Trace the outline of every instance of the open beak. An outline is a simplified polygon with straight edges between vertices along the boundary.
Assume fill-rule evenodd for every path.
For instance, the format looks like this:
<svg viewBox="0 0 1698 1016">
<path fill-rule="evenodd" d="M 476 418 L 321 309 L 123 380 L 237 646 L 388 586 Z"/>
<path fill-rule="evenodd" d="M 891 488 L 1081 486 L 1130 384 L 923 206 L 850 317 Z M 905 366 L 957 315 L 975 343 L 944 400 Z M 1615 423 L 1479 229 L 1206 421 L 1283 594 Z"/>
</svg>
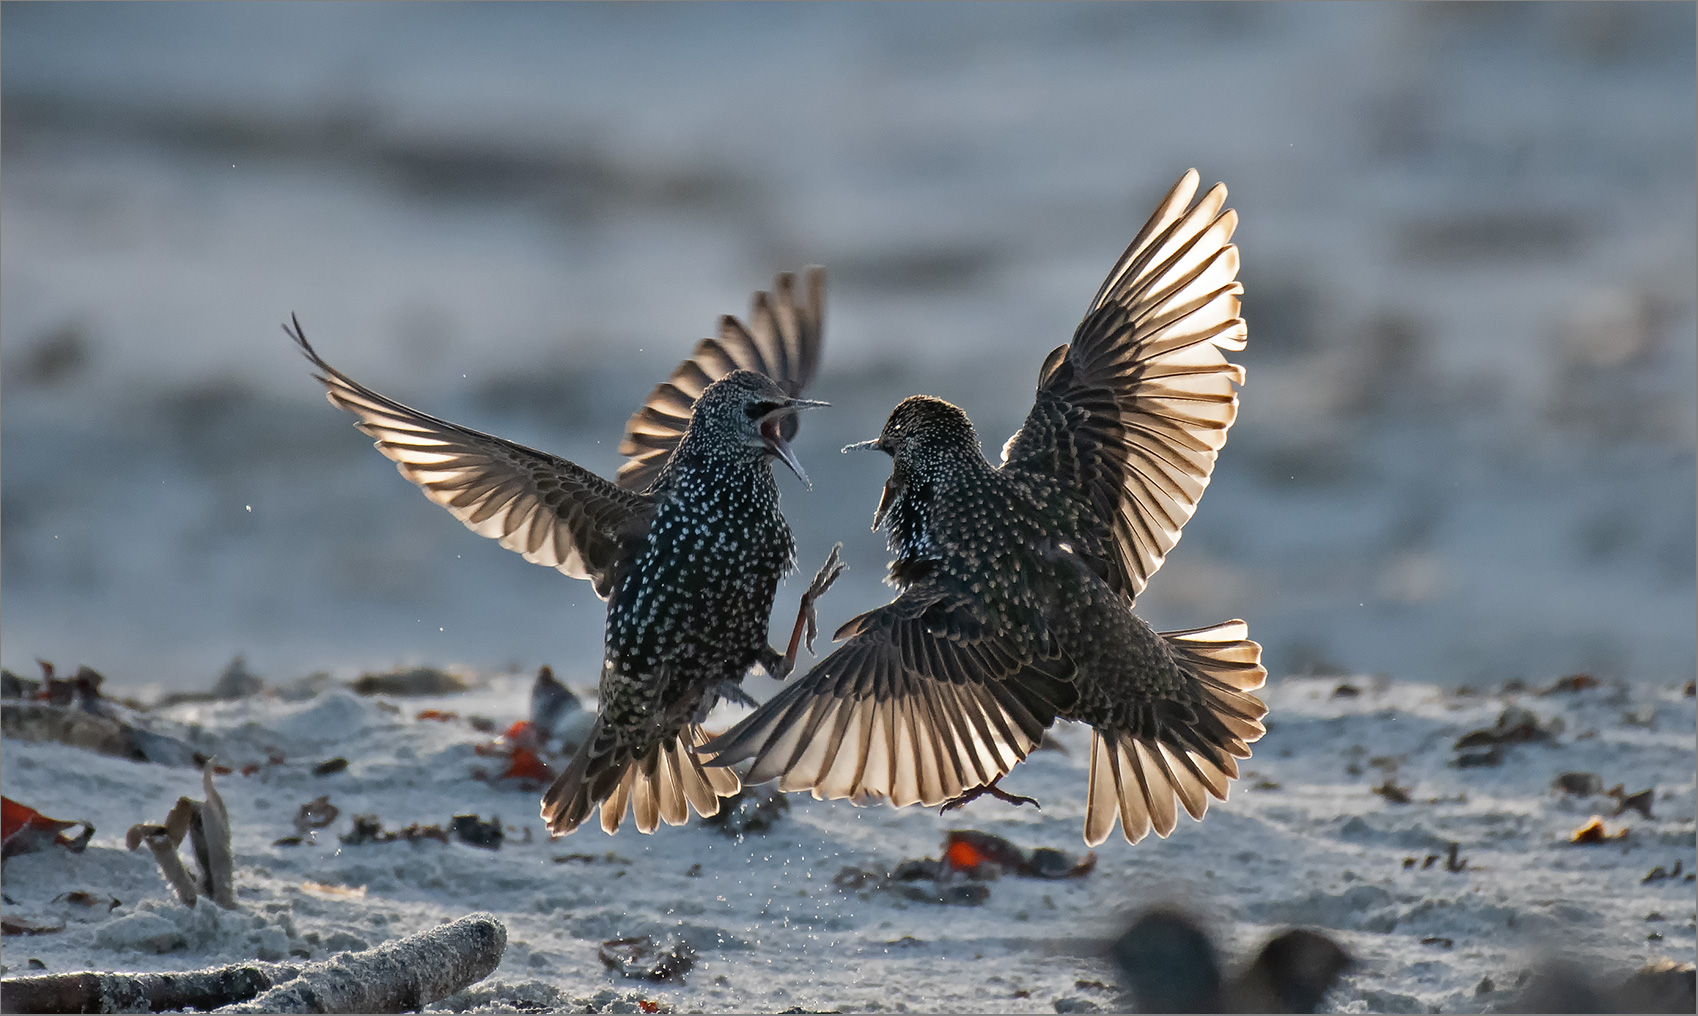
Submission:
<svg viewBox="0 0 1698 1016">
<path fill-rule="evenodd" d="M 792 399 L 785 405 L 767 414 L 762 420 L 760 428 L 762 436 L 768 448 L 791 469 L 804 484 L 811 491 L 811 482 L 788 441 L 783 434 L 783 423 L 801 409 L 829 406 L 829 403 L 816 400 Z"/>
</svg>

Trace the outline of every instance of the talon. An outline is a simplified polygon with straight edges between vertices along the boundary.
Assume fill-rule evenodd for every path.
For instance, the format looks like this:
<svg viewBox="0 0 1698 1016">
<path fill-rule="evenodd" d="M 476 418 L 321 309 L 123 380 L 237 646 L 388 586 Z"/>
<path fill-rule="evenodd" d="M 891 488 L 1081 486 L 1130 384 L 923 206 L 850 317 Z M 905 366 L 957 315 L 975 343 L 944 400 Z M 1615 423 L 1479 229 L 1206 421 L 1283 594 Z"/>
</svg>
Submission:
<svg viewBox="0 0 1698 1016">
<path fill-rule="evenodd" d="M 939 812 L 940 816 L 948 811 L 959 808 L 982 796 L 990 796 L 1015 806 L 1030 804 L 1041 811 L 1041 805 L 1036 799 L 1008 793 L 998 786 L 1001 776 L 990 783 L 965 792 L 941 806 Z"/>
</svg>

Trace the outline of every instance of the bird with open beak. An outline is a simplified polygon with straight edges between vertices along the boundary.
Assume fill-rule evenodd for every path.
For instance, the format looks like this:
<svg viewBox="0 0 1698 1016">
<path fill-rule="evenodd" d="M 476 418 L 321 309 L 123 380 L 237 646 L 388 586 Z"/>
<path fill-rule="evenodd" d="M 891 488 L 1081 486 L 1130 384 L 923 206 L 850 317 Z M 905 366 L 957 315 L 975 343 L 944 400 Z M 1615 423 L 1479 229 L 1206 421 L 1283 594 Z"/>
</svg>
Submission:
<svg viewBox="0 0 1698 1016">
<path fill-rule="evenodd" d="M 604 831 L 615 832 L 629 808 L 642 832 L 719 812 L 719 800 L 741 789 L 735 773 L 705 768 L 694 750 L 706 739 L 698 723 L 723 695 L 745 700 L 738 683 L 755 664 L 781 678 L 791 671 L 805 630 L 811 643 L 814 601 L 842 571 L 835 551 L 803 596 L 787 652 L 779 653 L 768 641 L 768 622 L 778 582 L 794 565 L 795 542 L 782 515 L 770 462 L 777 457 L 808 483 L 792 445 L 799 410 L 826 404 L 799 397 L 817 371 L 822 336 L 823 270 L 809 270 L 805 300 L 798 302 L 794 277 L 781 274 L 772 293 L 756 294 L 748 328 L 730 315 L 722 318 L 718 337 L 702 341 L 629 421 L 620 451 L 629 459 L 611 482 L 567 460 L 421 413 L 359 384 L 318 357 L 295 321 L 290 334 L 319 371 L 331 403 L 358 415 L 360 426 L 407 479 L 469 527 L 536 562 L 589 581 L 608 604 L 597 718 L 577 753 L 545 795 L 541 813 L 554 833 L 568 833 L 597 811 Z"/>
</svg>

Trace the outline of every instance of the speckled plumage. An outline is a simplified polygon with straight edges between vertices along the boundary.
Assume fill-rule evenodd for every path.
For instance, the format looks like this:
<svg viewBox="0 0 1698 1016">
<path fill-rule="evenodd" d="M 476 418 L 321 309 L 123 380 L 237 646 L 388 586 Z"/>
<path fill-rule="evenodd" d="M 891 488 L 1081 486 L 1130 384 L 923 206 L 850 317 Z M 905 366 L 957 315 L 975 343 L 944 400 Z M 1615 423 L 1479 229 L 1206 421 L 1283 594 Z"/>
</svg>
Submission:
<svg viewBox="0 0 1698 1016">
<path fill-rule="evenodd" d="M 1177 802 L 1200 819 L 1210 796 L 1222 798 L 1262 727 L 1263 704 L 1249 693 L 1265 679 L 1257 647 L 1237 621 L 1186 632 L 1157 633 L 1132 613 L 1132 601 L 1171 548 L 1200 496 L 1237 408 L 1233 384 L 1244 376 L 1219 350 L 1243 347 L 1236 251 L 1228 242 L 1235 220 L 1218 185 L 1193 207 L 1196 173 L 1183 177 L 1116 265 L 1069 344 L 1052 352 L 1041 370 L 1036 402 L 1022 429 L 1006 443 L 1000 467 L 987 462 L 966 413 L 941 399 L 917 395 L 896 406 L 876 441 L 862 443 L 892 456 L 892 470 L 873 523 L 888 531 L 897 600 L 849 622 L 837 634 L 846 644 L 709 747 L 717 767 L 752 758 L 748 782 L 779 778 L 783 790 L 811 790 L 817 797 L 884 798 L 898 805 L 968 799 L 994 785 L 1033 748 L 1054 717 L 1082 721 L 1095 728 L 1084 837 L 1094 845 L 1108 836 L 1118 815 L 1127 840 L 1174 829 Z"/>
<path fill-rule="evenodd" d="M 709 387 L 697 402 L 689 429 L 648 492 L 656 507 L 644 543 L 634 547 L 629 567 L 610 597 L 598 721 L 585 745 L 545 798 L 544 815 L 553 823 L 575 827 L 596 803 L 606 802 L 602 822 L 616 826 L 629 793 L 642 827 L 645 814 L 683 821 L 689 786 L 679 788 L 683 796 L 650 802 L 652 781 L 638 779 L 658 767 L 692 764 L 673 749 L 679 734 L 712 706 L 723 683 L 737 681 L 758 662 L 773 670 L 780 655 L 768 645 L 768 620 L 778 581 L 794 566 L 794 541 L 779 508 L 778 491 L 764 447 L 749 442 L 747 434 L 757 433 L 745 407 L 784 399 L 765 376 L 739 371 Z M 723 771 L 705 774 L 735 792 L 735 779 Z"/>
<path fill-rule="evenodd" d="M 590 581 L 609 603 L 597 721 L 577 754 L 544 796 L 543 815 L 554 833 L 570 832 L 599 809 L 602 828 L 614 833 L 629 806 L 641 831 L 717 813 L 718 801 L 741 788 L 735 773 L 704 767 L 693 751 L 705 740 L 698 720 L 758 662 L 769 671 L 787 672 L 795 653 L 779 654 L 767 641 L 768 620 L 778 582 L 793 566 L 795 545 L 779 509 L 779 494 L 770 465 L 777 456 L 802 475 L 787 441 L 796 429 L 796 411 L 813 404 L 797 397 L 817 370 L 822 324 L 823 271 L 811 269 L 805 303 L 797 303 L 793 277 L 780 275 L 773 294 L 757 293 L 748 327 L 727 315 L 716 338 L 704 340 L 631 419 L 620 451 L 629 456 L 616 484 L 565 460 L 421 413 L 360 385 L 321 359 L 295 324 L 290 334 L 319 369 L 331 402 L 360 416 L 360 427 L 409 480 L 471 528 L 534 561 Z M 835 576 L 835 557 L 804 598 L 798 633 L 815 597 Z"/>
</svg>

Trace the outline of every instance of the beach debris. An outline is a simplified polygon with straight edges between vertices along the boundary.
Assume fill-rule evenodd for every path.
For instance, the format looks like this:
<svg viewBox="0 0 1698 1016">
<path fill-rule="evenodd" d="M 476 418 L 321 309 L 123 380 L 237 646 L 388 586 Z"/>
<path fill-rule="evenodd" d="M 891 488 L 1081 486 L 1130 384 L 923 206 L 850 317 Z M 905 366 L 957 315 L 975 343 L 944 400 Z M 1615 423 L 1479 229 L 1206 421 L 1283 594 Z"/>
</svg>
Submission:
<svg viewBox="0 0 1698 1016">
<path fill-rule="evenodd" d="M 911 901 L 960 906 L 980 906 L 988 900 L 991 890 L 983 883 L 1008 874 L 1046 880 L 1078 878 L 1092 872 L 1097 861 L 1094 852 L 1082 858 L 1054 848 L 1023 849 L 1003 837 L 974 830 L 953 830 L 946 834 L 941 858 L 905 860 L 883 873 L 846 865 L 832 880 L 839 890 L 863 892 L 884 891 Z"/>
<path fill-rule="evenodd" d="M 1622 713 L 1622 722 L 1626 725 L 1648 730 L 1655 730 L 1658 713 L 1654 705 L 1641 710 L 1626 711 Z"/>
<path fill-rule="evenodd" d="M 1607 792 L 1607 796 L 1617 801 L 1617 807 L 1613 817 L 1618 817 L 1630 810 L 1639 812 L 1646 819 L 1654 819 L 1651 810 L 1654 799 L 1654 787 L 1631 794 L 1626 793 L 1624 785 L 1619 784 Z"/>
<path fill-rule="evenodd" d="M 1383 798 L 1390 803 L 1400 805 L 1409 804 L 1412 799 L 1409 788 L 1395 785 L 1389 777 L 1383 782 L 1371 788 L 1371 792 Z"/>
<path fill-rule="evenodd" d="M 321 777 L 335 774 L 346 770 L 350 764 L 346 758 L 338 756 L 317 764 L 312 769 L 313 775 Z"/>
<path fill-rule="evenodd" d="M 8 913 L 0 917 L 0 935 L 8 936 L 27 935 L 36 935 L 56 933 L 64 930 L 67 922 L 63 920 L 54 923 L 16 914 Z"/>
<path fill-rule="evenodd" d="M 504 836 L 504 831 L 498 817 L 485 822 L 475 814 L 462 814 L 451 817 L 451 825 L 455 838 L 469 845 L 492 850 L 500 849 Z"/>
<path fill-rule="evenodd" d="M 844 866 L 833 879 L 833 885 L 841 891 L 873 892 L 885 891 L 899 897 L 917 902 L 964 906 L 979 906 L 988 900 L 989 888 L 983 884 L 969 883 L 950 883 L 947 862 L 929 859 L 902 862 L 894 871 L 883 874 L 852 866 Z M 932 882 L 930 887 L 913 884 L 926 881 Z"/>
<path fill-rule="evenodd" d="M 93 825 L 85 820 L 60 820 L 49 818 L 35 809 L 8 798 L 0 798 L 0 857 L 9 857 L 57 846 L 79 853 L 87 847 L 94 831 Z M 65 831 L 80 824 L 84 830 L 74 838 L 64 835 Z"/>
<path fill-rule="evenodd" d="M 613 851 L 608 851 L 600 855 L 585 853 L 572 853 L 556 856 L 552 858 L 553 863 L 560 864 L 577 862 L 584 863 L 608 863 L 618 865 L 631 865 L 631 861 Z"/>
<path fill-rule="evenodd" d="M 1499 745 L 1553 741 L 1562 728 L 1561 718 L 1553 718 L 1548 725 L 1542 725 L 1538 717 L 1530 710 L 1521 707 L 1511 706 L 1503 710 L 1494 727 L 1470 732 L 1458 739 L 1454 746 L 1458 750 L 1487 745 Z"/>
<path fill-rule="evenodd" d="M 1570 843 L 1580 845 L 1592 845 L 1624 840 L 1629 836 L 1629 828 L 1624 826 L 1613 833 L 1609 832 L 1602 817 L 1593 815 L 1589 821 L 1573 831 L 1568 839 Z"/>
<path fill-rule="evenodd" d="M 423 666 L 376 674 L 364 674 L 353 682 L 352 689 L 357 695 L 374 695 L 413 696 L 457 694 L 467 691 L 470 685 L 461 678 L 437 668 Z"/>
<path fill-rule="evenodd" d="M 460 716 L 457 712 L 441 710 L 432 708 L 419 711 L 414 718 L 419 721 L 452 722 L 459 720 Z"/>
<path fill-rule="evenodd" d="M 131 827 L 126 834 L 126 847 L 133 851 L 145 843 L 154 855 L 163 875 L 185 905 L 195 907 L 199 895 L 206 895 L 223 909 L 235 909 L 237 904 L 234 893 L 234 862 L 228 816 L 224 805 L 213 784 L 213 767 L 210 763 L 202 771 L 205 800 L 201 802 L 182 796 L 161 825 L 139 824 Z M 200 877 L 196 879 L 190 876 L 177 851 L 185 838 L 189 838 Z"/>
<path fill-rule="evenodd" d="M 1647 884 L 1680 877 L 1683 869 L 1683 860 L 1677 859 L 1671 869 L 1663 866 L 1658 866 L 1646 874 L 1641 880 L 1641 884 Z"/>
<path fill-rule="evenodd" d="M 1461 768 L 1499 765 L 1503 759 L 1503 746 L 1527 743 L 1554 743 L 1563 728 L 1562 720 L 1556 717 L 1543 724 L 1533 712 L 1522 707 L 1512 706 L 1504 709 L 1493 727 L 1467 732 L 1454 743 L 1454 749 L 1461 752 L 1476 748 L 1484 748 L 1484 752 L 1476 752 L 1459 755 L 1454 763 Z"/>
<path fill-rule="evenodd" d="M 220 674 L 209 691 L 196 691 L 174 692 L 165 695 L 156 703 L 156 708 L 168 708 L 179 704 L 237 700 L 259 694 L 266 690 L 266 681 L 248 671 L 244 656 L 236 655 Z"/>
<path fill-rule="evenodd" d="M 325 961 L 308 965 L 258 962 L 189 971 L 146 973 L 76 972 L 0 980 L 0 1008 L 9 1013 L 85 1012 L 92 1013 L 165 1011 L 189 1009 L 238 1013 L 364 1012 L 395 1013 L 419 1010 L 488 976 L 499 963 L 506 944 L 506 929 L 494 916 L 480 913 L 367 950 L 340 954 Z"/>
<path fill-rule="evenodd" d="M 1585 797 L 1602 793 L 1604 789 L 1602 780 L 1596 774 L 1584 772 L 1565 772 L 1556 777 L 1553 783 L 1553 789 L 1572 796 Z"/>
<path fill-rule="evenodd" d="M 329 795 L 324 795 L 302 804 L 294 820 L 294 826 L 298 832 L 304 835 L 326 827 L 333 823 L 340 816 L 340 810 L 330 802 Z"/>
<path fill-rule="evenodd" d="M 1420 863 L 1421 870 L 1428 870 L 1441 860 L 1445 861 L 1445 870 L 1452 873 L 1459 873 L 1467 869 L 1468 863 L 1467 859 L 1460 856 L 1460 845 L 1456 842 L 1450 841 L 1445 854 L 1428 853 Z M 1406 869 L 1414 867 L 1417 862 L 1414 857 L 1406 857 L 1402 865 Z"/>
<path fill-rule="evenodd" d="M 1347 683 L 1340 683 L 1333 690 L 1329 697 L 1333 699 L 1346 698 L 1354 698 L 1359 697 L 1362 693 L 1361 689 L 1354 685 Z"/>
<path fill-rule="evenodd" d="M 467 724 L 477 731 L 484 733 L 494 733 L 498 728 L 496 721 L 491 718 L 479 715 L 467 715 L 466 720 Z"/>
<path fill-rule="evenodd" d="M 416 842 L 426 840 L 435 840 L 445 843 L 451 842 L 449 834 L 441 825 L 423 825 L 416 822 L 404 828 L 393 831 L 385 830 L 377 815 L 368 813 L 352 816 L 350 832 L 338 838 L 343 845 L 354 846 L 370 843 L 386 843 L 399 841 Z"/>
<path fill-rule="evenodd" d="M 787 795 L 770 785 L 757 787 L 745 786 L 733 796 L 719 802 L 719 812 L 703 820 L 704 824 L 715 827 L 725 835 L 740 839 L 746 835 L 767 833 L 790 809 L 790 803 Z"/>
<path fill-rule="evenodd" d="M 41 682 L 30 679 L 23 678 L 8 669 L 0 668 L 0 698 L 9 699 L 29 699 L 34 697 L 41 687 Z"/>
<path fill-rule="evenodd" d="M 1582 673 L 1565 676 L 1556 681 L 1550 688 L 1541 690 L 1538 694 L 1545 695 L 1568 693 L 1575 693 L 1599 687 L 1603 683 L 1591 675 Z"/>
<path fill-rule="evenodd" d="M 1166 908 L 1143 913 L 1109 950 L 1139 1012 L 1314 1012 L 1341 974 L 1354 963 L 1349 954 L 1330 938 L 1312 931 L 1292 929 L 1275 936 L 1237 976 L 1229 979 L 1223 974 L 1221 958 L 1211 938 L 1189 914 Z"/>
<path fill-rule="evenodd" d="M 1091 872 L 1096 864 L 1096 857 L 1093 851 L 1081 859 L 1063 851 L 1045 847 L 1036 848 L 1028 852 L 1002 837 L 974 830 L 951 830 L 945 835 L 944 860 L 951 870 L 964 873 L 970 877 L 995 878 L 1004 871 L 1027 877 L 1051 880 L 1081 877 Z"/>
<path fill-rule="evenodd" d="M 1698 679 L 1694 679 L 1688 681 L 1683 688 L 1683 697 L 1691 698 L 1698 697 Z"/>
<path fill-rule="evenodd" d="M 69 704 L 58 705 L 48 701 L 7 700 L 0 707 L 0 732 L 7 738 L 35 742 L 51 741 L 128 760 L 179 766 L 199 766 L 204 759 L 194 747 L 178 738 L 155 732 L 119 717 L 120 710 L 106 699 L 98 699 L 102 706 L 98 711 Z"/>
<path fill-rule="evenodd" d="M 111 896 L 101 895 L 81 890 L 73 890 L 56 895 L 51 902 L 58 904 L 63 903 L 90 909 L 103 908 L 108 912 L 121 906 L 121 901 Z"/>
<path fill-rule="evenodd" d="M 1441 936 L 1428 936 L 1421 939 L 1421 944 L 1435 946 L 1440 948 L 1449 949 L 1454 947 L 1454 939 L 1449 937 Z"/>
<path fill-rule="evenodd" d="M 508 764 L 502 772 L 492 775 L 480 767 L 475 767 L 471 774 L 473 778 L 492 783 L 512 778 L 539 789 L 553 780 L 553 773 L 540 755 L 547 737 L 529 720 L 516 721 L 501 737 L 488 744 L 477 745 L 473 751 L 481 756 L 507 759 Z"/>
<path fill-rule="evenodd" d="M 649 935 L 607 940 L 601 943 L 598 954 L 604 965 L 628 978 L 659 981 L 670 980 L 681 981 L 694 966 L 696 958 L 694 950 L 682 936 L 671 935 L 659 942 Z"/>
<path fill-rule="evenodd" d="M 85 711 L 99 715 L 110 715 L 115 712 L 115 705 L 101 694 L 100 687 L 105 679 L 100 673 L 84 665 L 70 678 L 59 678 L 53 663 L 38 658 L 37 663 L 43 675 L 40 681 L 22 678 L 8 670 L 0 670 L 0 698 L 18 699 L 40 702 L 59 707 L 77 707 Z"/>
</svg>

